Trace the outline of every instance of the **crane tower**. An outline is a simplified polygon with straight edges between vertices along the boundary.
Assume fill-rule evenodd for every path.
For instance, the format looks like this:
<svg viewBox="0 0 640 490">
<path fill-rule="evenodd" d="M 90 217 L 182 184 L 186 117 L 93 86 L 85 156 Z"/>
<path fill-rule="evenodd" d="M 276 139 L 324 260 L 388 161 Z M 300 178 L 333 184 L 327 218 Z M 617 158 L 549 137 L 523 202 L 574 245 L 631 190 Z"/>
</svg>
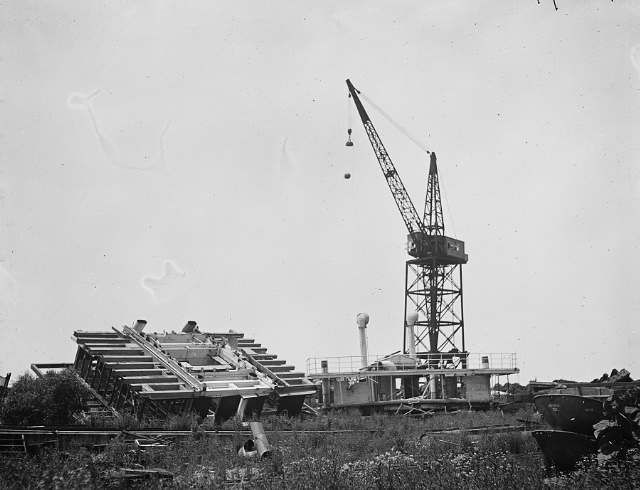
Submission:
<svg viewBox="0 0 640 490">
<path fill-rule="evenodd" d="M 360 92 L 347 80 L 349 95 L 353 99 L 374 152 L 408 231 L 407 242 L 407 251 L 411 258 L 405 263 L 405 326 L 407 315 L 416 311 L 420 314 L 415 324 L 414 339 L 407 338 L 407 329 L 404 328 L 404 353 L 409 352 L 412 342 L 417 356 L 429 364 L 442 362 L 444 353 L 465 353 L 462 278 L 462 266 L 468 260 L 463 241 L 446 236 L 441 203 L 436 154 L 430 151 L 430 157 L 427 190 L 423 216 L 419 216 L 390 158 L 359 97 Z"/>
</svg>

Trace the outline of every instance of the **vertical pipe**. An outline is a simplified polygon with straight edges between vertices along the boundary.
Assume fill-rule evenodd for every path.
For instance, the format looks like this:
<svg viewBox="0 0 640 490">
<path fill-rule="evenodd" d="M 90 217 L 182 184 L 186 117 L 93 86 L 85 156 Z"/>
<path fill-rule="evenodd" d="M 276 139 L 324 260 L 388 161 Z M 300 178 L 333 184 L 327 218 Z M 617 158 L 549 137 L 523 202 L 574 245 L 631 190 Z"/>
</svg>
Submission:
<svg viewBox="0 0 640 490">
<path fill-rule="evenodd" d="M 408 341 L 408 349 L 409 355 L 412 359 L 417 360 L 415 340 L 414 326 L 417 321 L 419 317 L 418 312 L 413 312 L 406 315 L 406 333 L 405 337 Z M 405 351 L 406 353 L 406 346 Z"/>
<path fill-rule="evenodd" d="M 322 378 L 322 393 L 324 405 L 326 408 L 330 407 L 330 379 L 326 378 Z M 321 360 L 321 369 L 324 374 L 328 373 L 328 360 Z"/>
<path fill-rule="evenodd" d="M 460 285 L 459 289 L 460 293 L 460 311 L 461 325 L 462 347 L 462 352 L 466 352 L 465 344 L 464 323 L 464 309 L 463 304 L 464 306 L 463 293 L 463 286 L 462 267 L 463 266 L 459 265 L 459 277 Z"/>
<path fill-rule="evenodd" d="M 357 316 L 357 322 L 359 330 L 360 341 L 361 361 L 361 367 L 366 367 L 368 364 L 368 352 L 366 330 L 367 325 L 369 321 L 369 315 L 366 313 L 359 313 Z"/>
<path fill-rule="evenodd" d="M 405 267 L 405 297 L 404 314 L 404 318 L 407 319 L 407 307 L 409 300 L 409 291 L 408 276 L 409 264 L 410 263 L 406 262 Z M 407 333 L 405 328 L 403 335 L 403 353 L 406 354 L 407 352 Z"/>
<path fill-rule="evenodd" d="M 431 374 L 429 378 L 430 379 L 429 384 L 430 395 L 430 399 L 436 399 L 437 397 L 437 382 L 436 384 L 437 375 L 433 374 Z"/>
</svg>

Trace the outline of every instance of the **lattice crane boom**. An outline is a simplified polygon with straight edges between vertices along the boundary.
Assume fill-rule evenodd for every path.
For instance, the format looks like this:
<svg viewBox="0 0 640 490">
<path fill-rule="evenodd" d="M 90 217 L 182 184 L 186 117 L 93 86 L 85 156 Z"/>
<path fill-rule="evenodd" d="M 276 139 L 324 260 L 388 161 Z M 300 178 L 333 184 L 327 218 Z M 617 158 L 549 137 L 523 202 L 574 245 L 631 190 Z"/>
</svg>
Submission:
<svg viewBox="0 0 640 490">
<path fill-rule="evenodd" d="M 401 214 L 413 243 L 418 243 L 426 234 L 423 223 L 412 202 L 379 136 L 359 98 L 357 89 L 355 89 L 350 80 L 346 80 L 350 94 L 353 99 L 373 149 L 375 153 L 385 178 L 398 208 Z"/>
</svg>

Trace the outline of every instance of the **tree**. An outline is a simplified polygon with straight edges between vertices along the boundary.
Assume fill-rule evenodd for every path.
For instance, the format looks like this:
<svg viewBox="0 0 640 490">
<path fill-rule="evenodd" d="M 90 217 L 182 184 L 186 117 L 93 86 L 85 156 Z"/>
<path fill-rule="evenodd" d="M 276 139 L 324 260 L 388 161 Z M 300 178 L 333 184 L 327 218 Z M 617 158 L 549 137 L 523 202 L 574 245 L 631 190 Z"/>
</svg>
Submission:
<svg viewBox="0 0 640 490">
<path fill-rule="evenodd" d="M 67 369 L 59 372 L 50 371 L 40 378 L 35 378 L 27 372 L 21 375 L 10 388 L 4 403 L 0 409 L 0 418 L 4 424 L 15 425 L 65 425 L 71 423 L 74 415 L 88 409 L 87 402 L 91 395 L 88 387 L 71 371 Z"/>
<path fill-rule="evenodd" d="M 515 394 L 528 391 L 528 388 L 525 386 L 523 386 L 516 382 L 512 383 L 507 382 L 503 385 L 497 384 L 493 387 L 495 391 L 500 391 L 505 392 L 508 394 Z"/>
</svg>

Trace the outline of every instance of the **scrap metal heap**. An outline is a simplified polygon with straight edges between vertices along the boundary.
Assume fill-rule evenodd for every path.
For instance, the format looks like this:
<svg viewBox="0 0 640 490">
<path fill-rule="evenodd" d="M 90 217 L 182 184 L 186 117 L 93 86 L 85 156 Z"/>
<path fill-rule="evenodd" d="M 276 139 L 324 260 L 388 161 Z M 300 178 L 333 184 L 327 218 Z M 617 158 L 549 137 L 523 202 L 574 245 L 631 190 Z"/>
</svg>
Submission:
<svg viewBox="0 0 640 490">
<path fill-rule="evenodd" d="M 73 336 L 79 347 L 72 369 L 88 384 L 96 398 L 105 406 L 119 413 L 127 413 L 139 418 L 146 416 L 164 417 L 170 414 L 194 411 L 203 416 L 215 416 L 215 420 L 223 420 L 236 414 L 244 418 L 261 413 L 265 405 L 278 413 L 299 414 L 305 405 L 305 397 L 316 393 L 316 387 L 301 373 L 251 339 L 245 339 L 244 334 L 231 330 L 226 333 L 201 332 L 195 322 L 188 322 L 181 332 L 142 333 L 147 321 L 137 320 L 133 326 L 104 332 L 75 331 Z M 48 366 L 33 365 L 35 372 Z"/>
</svg>

